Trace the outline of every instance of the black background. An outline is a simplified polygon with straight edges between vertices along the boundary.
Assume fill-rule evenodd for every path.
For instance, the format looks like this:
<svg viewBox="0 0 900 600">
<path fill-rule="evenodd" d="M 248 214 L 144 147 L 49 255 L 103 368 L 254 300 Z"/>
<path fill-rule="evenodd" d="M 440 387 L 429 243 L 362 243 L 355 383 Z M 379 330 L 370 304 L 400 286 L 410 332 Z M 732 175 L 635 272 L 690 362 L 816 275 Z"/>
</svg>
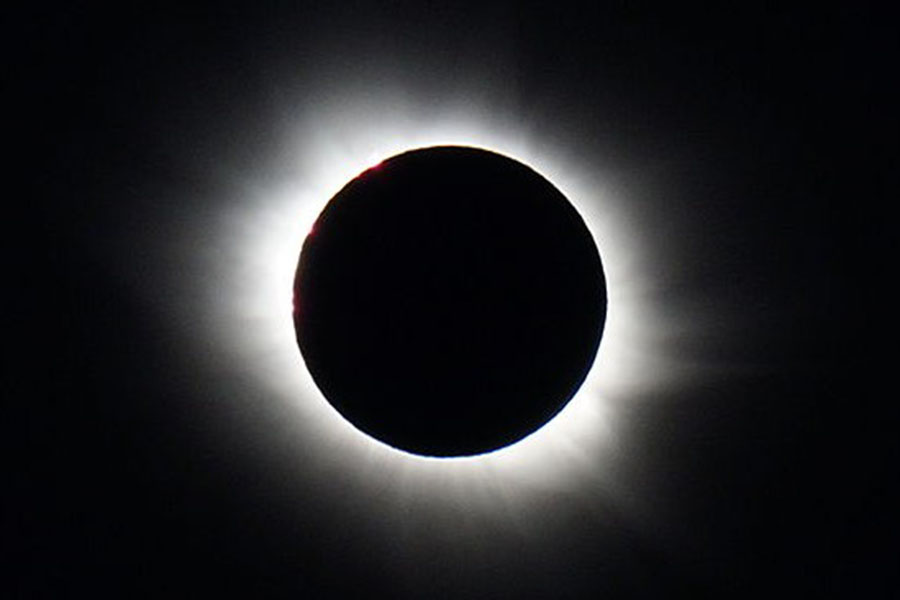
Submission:
<svg viewBox="0 0 900 600">
<path fill-rule="evenodd" d="M 380 592 L 399 597 L 640 597 L 791 593 L 806 596 L 889 597 L 896 588 L 896 449 L 890 352 L 893 329 L 888 206 L 896 197 L 894 161 L 896 34 L 887 16 L 854 3 L 828 8 L 729 8 L 691 13 L 610 6 L 529 8 L 509 5 L 348 4 L 336 9 L 257 3 L 250 8 L 164 9 L 62 5 L 6 14 L 6 114 L 12 184 L 7 191 L 4 391 L 7 469 L 2 536 L 11 597 L 203 593 L 329 596 Z M 186 351 L 185 326 L 163 309 L 180 275 L 177 252 L 160 262 L 167 236 L 182 223 L 213 213 L 233 166 L 264 173 L 277 150 L 279 93 L 316 103 L 318 89 L 279 88 L 282 76 L 332 87 L 374 71 L 384 75 L 377 85 L 410 88 L 435 102 L 462 80 L 470 90 L 513 86 L 516 114 L 531 115 L 540 130 L 568 142 L 581 164 L 593 164 L 600 139 L 603 165 L 627 191 L 638 224 L 669 259 L 652 267 L 668 302 L 702 308 L 670 346 L 716 373 L 624 407 L 620 471 L 640 512 L 600 517 L 580 492 L 545 497 L 547 519 L 560 519 L 557 536 L 489 539 L 477 561 L 449 543 L 386 558 L 367 525 L 366 498 L 325 506 L 344 489 L 328 489 L 329 474 L 307 480 L 264 410 L 245 408 L 258 400 L 196 353 Z M 222 175 L 200 179 L 188 161 Z M 276 482 L 287 471 L 296 473 L 283 489 Z"/>
</svg>

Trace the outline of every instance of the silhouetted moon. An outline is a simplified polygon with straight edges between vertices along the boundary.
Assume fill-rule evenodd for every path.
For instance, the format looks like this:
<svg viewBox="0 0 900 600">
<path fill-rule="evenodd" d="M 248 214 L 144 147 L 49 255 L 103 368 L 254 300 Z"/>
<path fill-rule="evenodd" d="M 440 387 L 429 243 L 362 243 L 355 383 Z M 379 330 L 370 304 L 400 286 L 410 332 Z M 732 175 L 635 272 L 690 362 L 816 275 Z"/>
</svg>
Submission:
<svg viewBox="0 0 900 600">
<path fill-rule="evenodd" d="M 475 148 L 446 146 L 414 150 L 392 157 L 349 182 L 324 208 L 303 246 L 294 283 L 294 320 L 299 347 L 313 380 L 333 407 L 358 429 L 398 449 L 426 456 L 474 455 L 502 448 L 539 429 L 563 408 L 584 381 L 599 346 L 606 313 L 606 289 L 599 252 L 582 218 L 560 191 L 532 169 L 505 156 Z"/>
</svg>

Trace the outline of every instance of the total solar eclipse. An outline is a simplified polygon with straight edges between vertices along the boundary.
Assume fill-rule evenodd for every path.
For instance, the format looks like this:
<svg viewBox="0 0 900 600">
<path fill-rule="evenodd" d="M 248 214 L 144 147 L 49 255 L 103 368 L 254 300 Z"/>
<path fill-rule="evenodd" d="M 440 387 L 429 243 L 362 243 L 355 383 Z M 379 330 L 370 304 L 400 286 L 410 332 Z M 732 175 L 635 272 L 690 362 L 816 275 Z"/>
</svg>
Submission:
<svg viewBox="0 0 900 600">
<path fill-rule="evenodd" d="M 583 382 L 598 350 L 606 313 L 606 286 L 599 252 L 581 216 L 556 187 L 528 166 L 494 152 L 469 147 L 441 146 L 408 151 L 386 160 L 349 181 L 326 205 L 303 244 L 294 282 L 294 322 L 298 345 L 312 378 L 330 404 L 357 429 L 397 449 L 419 455 L 441 457 L 477 455 L 508 446 L 540 428 L 562 410 Z"/>
</svg>

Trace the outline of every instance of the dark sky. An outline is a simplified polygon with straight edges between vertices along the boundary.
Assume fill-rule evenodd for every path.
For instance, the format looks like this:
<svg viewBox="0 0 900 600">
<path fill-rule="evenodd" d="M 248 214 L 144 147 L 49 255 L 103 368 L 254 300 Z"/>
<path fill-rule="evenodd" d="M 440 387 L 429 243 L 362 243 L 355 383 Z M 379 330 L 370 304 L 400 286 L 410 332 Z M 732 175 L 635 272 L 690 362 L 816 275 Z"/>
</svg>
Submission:
<svg viewBox="0 0 900 600">
<path fill-rule="evenodd" d="M 11 173 L 18 189 L 8 194 L 4 393 L 10 474 L 4 487 L 3 546 L 13 576 L 4 583 L 10 597 L 131 596 L 170 597 L 179 593 L 325 597 L 379 593 L 396 597 L 659 597 L 683 592 L 693 597 L 788 594 L 806 597 L 887 597 L 896 587 L 896 420 L 890 374 L 889 202 L 896 199 L 894 147 L 897 35 L 886 16 L 851 3 L 833 9 L 729 8 L 692 14 L 552 3 L 542 10 L 487 2 L 467 8 L 418 2 L 315 8 L 285 3 L 253 3 L 243 9 L 155 9 L 52 6 L 7 15 L 7 138 L 17 150 Z M 215 218 L 240 201 L 243 178 L 283 177 L 284 127 L 294 111 L 372 100 L 373 123 L 385 93 L 424 107 L 463 97 L 563 148 L 577 168 L 616 187 L 649 259 L 641 274 L 659 314 L 673 315 L 664 350 L 698 367 L 694 374 L 621 402 L 613 467 L 615 484 L 585 483 L 527 492 L 530 510 L 514 532 L 492 512 L 425 508 L 394 521 L 377 517 L 374 487 L 356 483 L 322 455 L 340 450 L 297 440 L 265 391 L 222 361 L 196 324 L 213 320 L 200 298 L 184 309 L 182 290 L 205 288 L 191 262 L 215 244 Z M 233 267 L 223 255 L 208 278 Z"/>
</svg>

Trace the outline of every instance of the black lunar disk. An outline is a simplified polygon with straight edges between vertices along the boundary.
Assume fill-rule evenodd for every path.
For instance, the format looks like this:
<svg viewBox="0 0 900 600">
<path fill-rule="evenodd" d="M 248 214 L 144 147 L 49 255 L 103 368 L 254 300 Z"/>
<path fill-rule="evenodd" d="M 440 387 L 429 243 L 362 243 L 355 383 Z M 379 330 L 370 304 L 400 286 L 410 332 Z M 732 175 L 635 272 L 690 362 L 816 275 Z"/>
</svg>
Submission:
<svg viewBox="0 0 900 600">
<path fill-rule="evenodd" d="M 507 157 L 481 149 L 446 146 L 414 150 L 393 157 L 353 179 L 328 202 L 304 243 L 294 284 L 294 320 L 299 347 L 313 379 L 329 402 L 356 428 L 398 449 L 426 456 L 475 455 L 508 446 L 541 427 L 565 406 L 586 377 L 599 345 L 606 313 L 606 289 L 599 252 L 579 213 L 553 185 L 530 168 Z"/>
</svg>

